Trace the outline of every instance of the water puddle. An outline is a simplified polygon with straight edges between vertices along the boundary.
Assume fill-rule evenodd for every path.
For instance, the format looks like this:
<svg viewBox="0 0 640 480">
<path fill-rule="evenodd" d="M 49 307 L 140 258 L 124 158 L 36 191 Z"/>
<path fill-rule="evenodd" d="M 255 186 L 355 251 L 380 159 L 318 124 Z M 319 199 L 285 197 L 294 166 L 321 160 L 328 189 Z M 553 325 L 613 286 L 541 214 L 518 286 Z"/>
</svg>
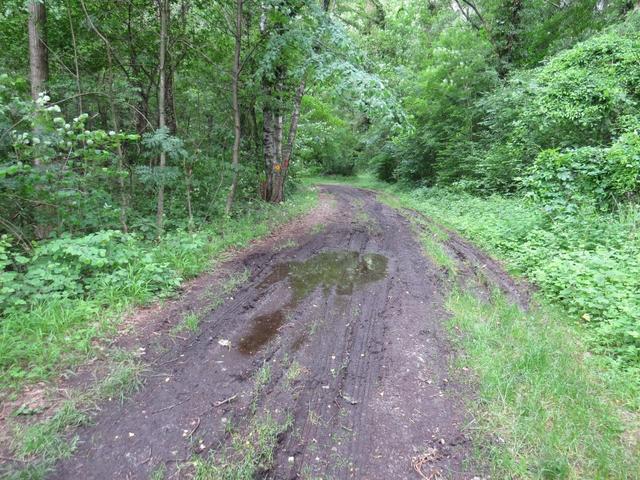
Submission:
<svg viewBox="0 0 640 480">
<path fill-rule="evenodd" d="M 248 335 L 242 338 L 238 345 L 238 350 L 242 353 L 247 354 L 251 354 L 255 353 L 273 337 L 277 334 L 278 330 L 284 323 L 285 319 L 285 315 L 282 309 L 269 314 L 259 316 L 253 319 L 253 323 L 252 328 Z"/>
<path fill-rule="evenodd" d="M 325 297 L 334 289 L 338 295 L 350 295 L 358 288 L 369 283 L 381 280 L 386 277 L 388 258 L 382 255 L 370 253 L 362 254 L 353 251 L 322 252 L 303 262 L 287 262 L 275 266 L 271 274 L 260 284 L 258 288 L 264 288 L 286 280 L 290 285 L 292 294 L 289 302 L 279 309 L 272 313 L 254 318 L 251 330 L 239 343 L 239 352 L 246 354 L 254 354 L 274 336 L 285 322 L 287 312 L 292 310 L 307 296 L 318 288 L 322 288 Z"/>
</svg>

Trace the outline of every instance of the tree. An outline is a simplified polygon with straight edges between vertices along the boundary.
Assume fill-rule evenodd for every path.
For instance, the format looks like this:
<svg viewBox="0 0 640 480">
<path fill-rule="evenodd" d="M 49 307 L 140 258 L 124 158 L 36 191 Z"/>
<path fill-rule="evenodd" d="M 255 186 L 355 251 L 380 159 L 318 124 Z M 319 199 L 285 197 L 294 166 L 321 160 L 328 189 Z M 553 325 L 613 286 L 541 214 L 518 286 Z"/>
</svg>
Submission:
<svg viewBox="0 0 640 480">
<path fill-rule="evenodd" d="M 159 62 L 158 71 L 159 75 L 158 98 L 158 127 L 161 131 L 166 129 L 166 112 L 165 107 L 166 93 L 166 52 L 169 16 L 170 12 L 169 0 L 159 0 L 159 6 L 160 31 L 159 40 Z M 158 187 L 156 225 L 158 238 L 162 235 L 163 231 L 164 207 L 164 180 L 163 176 L 166 163 L 166 152 L 163 147 L 160 152 L 159 165 L 159 174 L 160 178 Z"/>
<path fill-rule="evenodd" d="M 46 6 L 44 0 L 30 0 L 28 5 L 29 11 L 29 20 L 28 24 L 29 38 L 30 78 L 31 86 L 31 94 L 33 99 L 37 100 L 38 96 L 44 91 L 49 74 L 46 27 Z"/>
<path fill-rule="evenodd" d="M 288 73 L 296 65 L 290 65 L 285 40 L 297 37 L 291 33 L 295 30 L 295 17 L 303 13 L 303 6 L 295 2 L 287 2 L 283 14 L 277 15 L 271 25 L 266 21 L 261 21 L 261 31 L 263 35 L 270 35 L 272 43 L 279 47 L 270 53 L 275 56 L 271 69 L 263 77 L 263 94 L 265 98 L 263 105 L 263 150 L 266 179 L 262 187 L 263 199 L 273 203 L 278 203 L 284 200 L 284 189 L 295 144 L 299 121 L 301 103 L 305 92 L 308 58 L 297 59 L 303 64 L 296 69 L 301 73 L 288 79 Z M 317 26 L 311 31 L 299 31 L 296 48 L 307 47 L 306 56 L 312 57 L 316 48 L 314 35 L 318 35 Z M 284 144 L 284 131 L 285 123 L 284 110 L 291 92 L 286 89 L 293 87 L 292 80 L 297 82 L 291 101 L 291 110 L 288 133 Z M 325 16 L 331 2 L 323 1 L 322 11 Z M 313 19 L 314 11 L 311 6 L 306 14 Z"/>
<path fill-rule="evenodd" d="M 230 213 L 236 192 L 238 182 L 239 168 L 239 161 L 241 138 L 241 130 L 240 107 L 238 98 L 241 64 L 242 31 L 243 15 L 243 0 L 236 0 L 236 26 L 234 34 L 235 43 L 233 67 L 232 80 L 232 104 L 234 120 L 234 143 L 232 153 L 232 163 L 233 175 L 231 187 L 228 195 L 225 210 L 226 214 Z"/>
</svg>

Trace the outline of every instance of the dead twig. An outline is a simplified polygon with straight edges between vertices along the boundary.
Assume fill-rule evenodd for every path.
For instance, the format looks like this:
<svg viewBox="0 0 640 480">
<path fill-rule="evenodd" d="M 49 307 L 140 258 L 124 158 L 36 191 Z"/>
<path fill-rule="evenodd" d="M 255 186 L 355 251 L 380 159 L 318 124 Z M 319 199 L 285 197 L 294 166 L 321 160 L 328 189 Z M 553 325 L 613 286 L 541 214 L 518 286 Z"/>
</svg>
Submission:
<svg viewBox="0 0 640 480">
<path fill-rule="evenodd" d="M 28 463 L 27 461 L 23 460 L 17 458 L 0 456 L 0 460 L 8 461 L 9 462 Z"/>
<path fill-rule="evenodd" d="M 191 438 L 200 426 L 201 422 L 201 418 L 199 416 L 197 419 L 197 423 L 193 429 L 191 430 L 187 436 L 189 437 L 187 438 Z"/>
<path fill-rule="evenodd" d="M 173 408 L 182 404 L 183 404 L 189 400 L 190 400 L 191 397 L 189 397 L 184 400 L 179 402 L 163 408 L 156 411 L 151 412 L 151 414 L 155 414 L 172 409 Z"/>
<path fill-rule="evenodd" d="M 427 475 L 422 471 L 422 467 L 427 464 L 439 458 L 440 454 L 437 448 L 430 447 L 421 455 L 412 458 L 412 465 L 414 469 L 423 480 L 436 480 L 440 478 L 439 472 L 437 471 L 432 472 Z"/>
<path fill-rule="evenodd" d="M 147 458 L 141 462 L 140 461 L 139 465 L 143 465 L 149 462 L 152 458 L 152 447 L 150 447 L 149 452 L 149 454 Z"/>
<path fill-rule="evenodd" d="M 234 395 L 228 398 L 221 401 L 215 402 L 214 405 L 215 407 L 219 407 L 227 403 L 229 403 L 236 399 L 238 395 L 239 394 L 234 394 Z"/>
<path fill-rule="evenodd" d="M 359 402 L 348 395 L 341 391 L 340 390 L 339 395 L 340 397 L 347 402 L 352 405 L 357 405 Z"/>
</svg>

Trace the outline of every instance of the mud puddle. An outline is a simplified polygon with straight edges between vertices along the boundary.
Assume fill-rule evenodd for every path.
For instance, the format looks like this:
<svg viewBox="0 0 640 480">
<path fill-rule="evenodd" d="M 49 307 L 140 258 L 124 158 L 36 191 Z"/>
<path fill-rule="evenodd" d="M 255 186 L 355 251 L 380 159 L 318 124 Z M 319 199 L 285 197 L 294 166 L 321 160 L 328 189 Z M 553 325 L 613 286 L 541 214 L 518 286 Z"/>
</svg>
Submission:
<svg viewBox="0 0 640 480">
<path fill-rule="evenodd" d="M 251 329 L 247 336 L 240 339 L 237 350 L 246 355 L 254 355 L 277 334 L 286 321 L 287 315 L 296 309 L 300 302 L 317 289 L 321 289 L 325 299 L 333 289 L 337 295 L 345 296 L 352 295 L 355 290 L 367 284 L 384 279 L 387 274 L 388 258 L 383 255 L 372 253 L 362 254 L 356 251 L 331 251 L 317 254 L 305 261 L 300 262 L 294 261 L 282 263 L 275 266 L 272 273 L 257 286 L 261 291 L 280 282 L 287 282 L 292 294 L 290 300 L 280 308 L 270 313 L 258 316 L 253 319 Z"/>
<path fill-rule="evenodd" d="M 58 462 L 49 479 L 146 479 L 159 470 L 174 479 L 228 478 L 253 457 L 241 447 L 256 434 L 256 426 L 277 422 L 279 434 L 264 457 L 271 461 L 254 465 L 250 478 L 275 480 L 324 479 L 410 480 L 420 478 L 470 479 L 477 473 L 469 462 L 470 447 L 463 428 L 466 419 L 456 386 L 448 380 L 452 351 L 443 324 L 447 317 L 444 302 L 449 282 L 439 268 L 425 258 L 409 221 L 395 210 L 378 202 L 374 193 L 343 186 L 323 186 L 322 192 L 333 213 L 322 218 L 322 229 L 308 228 L 290 239 L 278 234 L 237 261 L 237 272 L 248 271 L 248 279 L 231 295 L 202 309 L 200 331 L 159 351 L 145 376 L 143 388 L 126 401 L 103 404 L 92 425 L 79 429 L 78 449 L 72 458 Z M 197 474 L 194 466 L 198 461 L 223 474 Z M 167 316 L 184 315 L 186 311 L 167 312 Z M 419 458 L 421 475 L 413 468 Z"/>
</svg>

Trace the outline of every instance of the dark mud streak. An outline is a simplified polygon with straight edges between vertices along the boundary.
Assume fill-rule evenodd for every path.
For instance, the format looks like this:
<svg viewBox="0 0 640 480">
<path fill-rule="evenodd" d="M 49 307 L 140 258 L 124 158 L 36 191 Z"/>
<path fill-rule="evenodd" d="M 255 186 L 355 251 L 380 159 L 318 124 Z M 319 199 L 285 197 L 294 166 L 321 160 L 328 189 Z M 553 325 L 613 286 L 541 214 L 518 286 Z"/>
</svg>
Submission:
<svg viewBox="0 0 640 480">
<path fill-rule="evenodd" d="M 408 215 L 419 218 L 445 233 L 447 238 L 443 245 L 448 255 L 456 261 L 459 274 L 457 280 L 463 287 L 475 290 L 477 294 L 487 300 L 491 297 L 492 289 L 497 288 L 506 295 L 509 300 L 521 308 L 526 310 L 530 307 L 535 287 L 524 280 L 515 280 L 506 270 L 502 264 L 462 237 L 456 232 L 434 221 L 429 217 L 411 209 L 403 209 Z"/>
<path fill-rule="evenodd" d="M 423 257 L 408 221 L 398 212 L 378 202 L 373 192 L 338 186 L 324 186 L 336 200 L 339 213 L 320 233 L 299 236 L 296 247 L 281 251 L 261 251 L 247 257 L 239 268 L 249 268 L 251 279 L 221 306 L 203 317 L 201 332 L 183 344 L 176 344 L 151 366 L 143 390 L 123 404 L 104 404 L 93 425 L 80 431 L 81 444 L 74 458 L 59 463 L 51 478 L 85 479 L 146 478 L 155 467 L 165 464 L 170 473 L 191 457 L 228 447 L 230 439 L 224 428 L 230 420 L 241 431 L 247 427 L 255 407 L 258 417 L 267 411 L 280 420 L 288 412 L 295 423 L 279 440 L 274 467 L 260 476 L 275 479 L 317 478 L 392 479 L 418 478 L 410 460 L 432 447 L 438 449 L 438 458 L 422 468 L 426 475 L 442 472 L 448 478 L 472 478 L 474 472 L 464 471 L 470 448 L 462 432 L 465 419 L 459 396 L 446 380 L 452 353 L 442 324 L 447 317 L 443 306 L 447 282 L 441 271 Z M 305 262 L 322 252 L 354 251 L 359 256 L 378 254 L 388 258 L 385 276 L 347 291 L 336 285 L 311 289 L 276 320 L 265 317 L 280 311 L 292 299 L 291 284 L 279 270 L 284 262 Z M 272 323 L 277 334 L 253 343 L 247 350 L 251 355 L 239 351 L 259 319 Z M 271 367 L 270 380 L 256 399 L 252 394 L 255 372 L 266 363 Z M 287 370 L 295 361 L 302 371 L 297 379 L 287 379 Z M 216 402 L 230 398 L 235 399 L 220 406 Z"/>
</svg>

